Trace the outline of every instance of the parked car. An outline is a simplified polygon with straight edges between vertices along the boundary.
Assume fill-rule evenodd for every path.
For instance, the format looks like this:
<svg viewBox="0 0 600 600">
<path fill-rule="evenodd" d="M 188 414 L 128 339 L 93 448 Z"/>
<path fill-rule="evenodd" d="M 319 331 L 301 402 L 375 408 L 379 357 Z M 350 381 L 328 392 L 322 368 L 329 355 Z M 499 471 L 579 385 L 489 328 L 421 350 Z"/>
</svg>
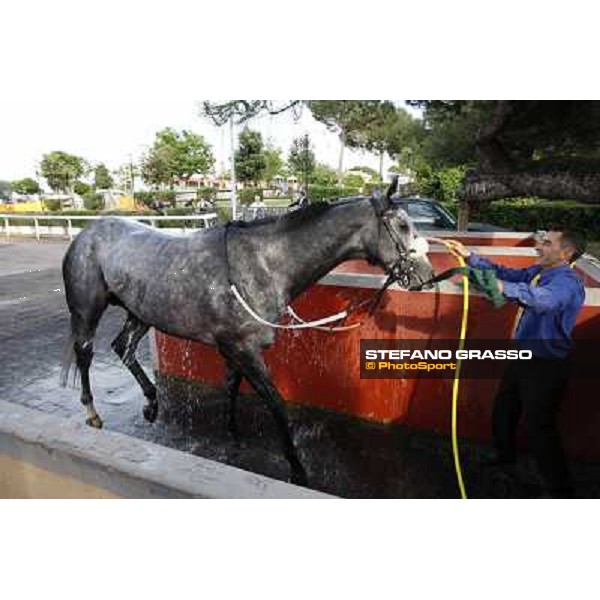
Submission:
<svg viewBox="0 0 600 600">
<path fill-rule="evenodd" d="M 399 196 L 393 196 L 391 201 L 395 205 L 404 209 L 412 220 L 418 230 L 424 230 L 433 231 L 440 230 L 457 231 L 457 222 L 454 216 L 438 202 L 428 198 Z M 468 231 L 475 232 L 509 231 L 505 228 L 485 223 L 474 223 L 468 224 Z"/>
</svg>

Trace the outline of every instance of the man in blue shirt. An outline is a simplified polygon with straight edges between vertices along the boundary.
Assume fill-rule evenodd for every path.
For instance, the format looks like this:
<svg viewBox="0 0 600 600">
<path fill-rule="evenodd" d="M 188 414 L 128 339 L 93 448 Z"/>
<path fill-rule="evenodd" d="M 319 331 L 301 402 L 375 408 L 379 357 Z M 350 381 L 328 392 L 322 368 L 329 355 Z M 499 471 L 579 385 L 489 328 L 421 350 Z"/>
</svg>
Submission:
<svg viewBox="0 0 600 600">
<path fill-rule="evenodd" d="M 459 252 L 473 268 L 494 270 L 498 279 L 498 287 L 507 299 L 518 302 L 521 308 L 516 330 L 514 336 L 520 345 L 532 350 L 533 360 L 510 362 L 504 374 L 495 401 L 492 426 L 494 443 L 497 454 L 496 465 L 506 467 L 516 463 L 516 431 L 521 412 L 525 413 L 529 442 L 548 495 L 552 497 L 573 497 L 573 489 L 557 426 L 557 417 L 568 378 L 568 355 L 573 345 L 571 334 L 578 314 L 584 302 L 585 295 L 583 283 L 570 264 L 585 252 L 585 240 L 579 233 L 557 229 L 542 233 L 535 241 L 539 259 L 536 265 L 521 270 L 503 267 L 473 253 L 463 246 L 456 246 Z"/>
</svg>

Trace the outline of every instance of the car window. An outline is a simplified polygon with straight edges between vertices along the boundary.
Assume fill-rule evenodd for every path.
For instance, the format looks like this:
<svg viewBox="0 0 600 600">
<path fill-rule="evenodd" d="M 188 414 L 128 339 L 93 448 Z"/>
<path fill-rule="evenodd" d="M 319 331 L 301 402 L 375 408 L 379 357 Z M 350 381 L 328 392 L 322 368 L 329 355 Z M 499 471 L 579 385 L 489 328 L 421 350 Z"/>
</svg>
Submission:
<svg viewBox="0 0 600 600">
<path fill-rule="evenodd" d="M 423 224 L 431 224 L 433 225 L 442 218 L 438 211 L 431 205 L 419 202 L 409 202 L 407 205 L 407 212 L 409 216 L 415 223 Z"/>
<path fill-rule="evenodd" d="M 395 206 L 405 210 L 418 230 L 456 230 L 456 225 L 454 219 L 443 207 L 433 201 L 404 198 L 395 198 L 391 200 Z"/>
</svg>

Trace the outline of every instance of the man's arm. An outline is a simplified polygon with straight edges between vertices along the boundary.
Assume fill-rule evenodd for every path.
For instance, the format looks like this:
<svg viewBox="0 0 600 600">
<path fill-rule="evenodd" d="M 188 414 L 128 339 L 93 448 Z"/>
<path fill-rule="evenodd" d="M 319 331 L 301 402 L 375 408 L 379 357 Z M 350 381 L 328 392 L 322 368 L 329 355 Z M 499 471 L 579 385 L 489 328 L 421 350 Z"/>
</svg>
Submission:
<svg viewBox="0 0 600 600">
<path fill-rule="evenodd" d="M 466 259 L 468 265 L 471 267 L 484 270 L 493 270 L 499 280 L 510 282 L 528 282 L 540 271 L 540 266 L 534 266 L 524 269 L 514 269 L 498 265 L 489 260 L 477 255 L 471 251 L 461 243 L 454 240 L 450 240 L 455 251 L 461 256 Z M 500 291 L 502 291 L 502 286 L 499 286 Z"/>
<path fill-rule="evenodd" d="M 542 286 L 533 286 L 526 283 L 517 283 L 506 281 L 503 284 L 503 293 L 508 299 L 515 300 L 539 313 L 551 312 L 565 307 L 575 292 L 573 286 L 564 281 L 554 281 Z"/>
<path fill-rule="evenodd" d="M 516 283 L 529 282 L 541 268 L 537 265 L 531 267 L 518 269 L 505 267 L 494 263 L 487 259 L 477 255 L 471 252 L 467 258 L 468 265 L 474 268 L 483 269 L 490 269 L 494 270 L 497 277 L 503 281 Z"/>
</svg>

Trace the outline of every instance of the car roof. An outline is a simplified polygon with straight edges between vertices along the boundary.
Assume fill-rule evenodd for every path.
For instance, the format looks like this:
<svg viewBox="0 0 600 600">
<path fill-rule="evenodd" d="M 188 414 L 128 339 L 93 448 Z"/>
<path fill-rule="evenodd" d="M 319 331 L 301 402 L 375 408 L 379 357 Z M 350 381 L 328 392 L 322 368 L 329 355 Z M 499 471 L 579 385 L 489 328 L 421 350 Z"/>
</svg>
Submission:
<svg viewBox="0 0 600 600">
<path fill-rule="evenodd" d="M 430 203 L 439 204 L 439 202 L 434 199 L 430 198 L 415 196 L 403 196 L 393 195 L 391 198 L 392 201 L 397 203 L 402 202 L 417 202 Z"/>
</svg>

